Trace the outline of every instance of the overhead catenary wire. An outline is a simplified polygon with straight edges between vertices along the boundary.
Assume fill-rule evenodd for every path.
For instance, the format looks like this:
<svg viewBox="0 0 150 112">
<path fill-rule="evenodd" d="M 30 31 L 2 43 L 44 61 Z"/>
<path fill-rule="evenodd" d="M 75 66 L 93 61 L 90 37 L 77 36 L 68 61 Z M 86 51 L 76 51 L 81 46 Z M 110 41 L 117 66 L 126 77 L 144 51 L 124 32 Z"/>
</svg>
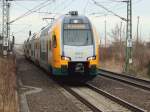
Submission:
<svg viewBox="0 0 150 112">
<path fill-rule="evenodd" d="M 35 11 L 40 9 L 48 5 L 50 3 L 46 4 L 46 3 L 50 1 L 54 2 L 52 1 L 54 0 L 47 0 L 43 2 L 31 9 L 26 12 L 20 16 L 9 22 L 9 24 L 21 19 L 22 18 L 31 14 L 35 12 Z"/>
<path fill-rule="evenodd" d="M 97 4 L 103 4 L 103 6 L 107 5 L 107 9 L 111 10 L 113 13 L 115 10 L 124 9 L 122 8 L 127 7 L 125 6 L 120 4 L 118 8 L 118 3 L 122 3 L 122 2 L 126 0 L 108 0 L 104 2 L 100 1 L 102 2 L 97 2 Z M 111 13 L 107 11 L 108 12 L 103 13 L 105 12 L 101 13 L 103 12 L 94 12 L 87 15 L 95 15 L 95 17 L 101 17 L 106 15 L 115 15 Z M 144 0 L 133 0 L 133 4 L 136 4 Z M 117 3 L 115 6 L 112 6 L 108 7 L 108 4 L 114 4 L 112 3 Z M 112 10 L 113 8 L 113 12 Z M 105 8 L 106 8 L 106 7 L 105 6 Z M 108 14 L 108 13 L 109 13 L 110 14 Z M 99 14 L 100 14 L 100 15 L 99 16 Z M 102 14 L 103 14 L 103 15 L 102 16 Z M 117 13 L 117 15 L 118 15 L 118 14 Z"/>
<path fill-rule="evenodd" d="M 39 7 L 43 5 L 48 2 L 47 0 L 43 2 L 33 8 L 29 10 L 25 13 L 15 19 L 10 22 L 11 23 L 12 23 L 20 19 L 33 13 L 34 9 L 35 10 L 39 10 Z M 38 8 L 38 9 L 37 9 L 37 8 Z"/>
<path fill-rule="evenodd" d="M 83 10 L 85 15 L 87 7 L 88 6 L 89 0 L 87 0 L 87 1 Z"/>
<path fill-rule="evenodd" d="M 104 3 L 102 0 L 101 2 L 97 2 L 97 4 L 103 4 L 103 6 L 107 5 L 107 9 L 111 10 L 113 13 L 112 8 L 113 10 L 118 10 L 120 7 L 119 8 L 117 7 L 118 6 L 118 1 L 117 4 L 115 4 L 115 6 L 112 6 L 114 3 L 110 1 L 105 1 Z M 96 12 L 89 13 L 88 15 L 94 15 L 95 17 L 101 17 L 106 15 L 114 15 L 113 14 L 104 9 L 105 11 L 96 11 Z M 93 1 L 91 0 L 92 1 L 92 5 L 93 5 Z M 109 5 L 111 5 L 110 7 Z M 96 4 L 94 3 L 97 6 Z M 119 5 L 120 6 L 120 5 Z M 109 7 L 108 6 L 109 6 Z M 100 14 L 100 15 L 99 15 Z"/>
<path fill-rule="evenodd" d="M 94 0 L 92 0 L 94 4 L 102 8 L 108 12 L 112 13 L 114 16 L 118 17 L 124 21 L 127 21 L 127 19 L 123 17 L 122 17 L 110 10 L 106 8 L 106 7 L 99 3 Z"/>
<path fill-rule="evenodd" d="M 41 14 L 62 14 L 60 13 L 51 13 L 54 11 L 48 12 L 49 11 L 45 12 L 47 11 L 41 11 L 35 10 L 37 11 L 30 11 L 33 12 Z M 28 11 L 31 10 L 27 8 L 22 5 L 17 3 L 18 2 L 14 2 L 14 3 L 22 8 L 22 7 Z M 48 5 L 50 4 L 46 4 L 46 6 Z"/>
<path fill-rule="evenodd" d="M 14 0 L 13 5 L 19 6 L 19 7 L 27 10 L 27 11 L 31 10 L 29 9 L 23 5 L 19 3 L 16 1 L 15 2 Z"/>
<path fill-rule="evenodd" d="M 52 14 L 60 14 L 61 15 L 65 13 L 61 12 L 66 9 L 66 7 L 67 9 L 69 5 L 70 7 L 70 3 L 71 4 L 75 1 L 73 0 L 69 0 L 71 1 L 67 0 L 69 1 L 67 3 L 66 0 L 62 0 L 64 1 L 59 1 L 59 4 L 54 4 L 52 8 L 53 8 L 50 13 L 52 12 Z M 56 1 L 56 3 L 57 3 L 57 2 Z M 59 10 L 60 10 L 60 11 L 59 12 Z M 56 11 L 57 11 L 57 12 L 56 13 Z"/>
</svg>

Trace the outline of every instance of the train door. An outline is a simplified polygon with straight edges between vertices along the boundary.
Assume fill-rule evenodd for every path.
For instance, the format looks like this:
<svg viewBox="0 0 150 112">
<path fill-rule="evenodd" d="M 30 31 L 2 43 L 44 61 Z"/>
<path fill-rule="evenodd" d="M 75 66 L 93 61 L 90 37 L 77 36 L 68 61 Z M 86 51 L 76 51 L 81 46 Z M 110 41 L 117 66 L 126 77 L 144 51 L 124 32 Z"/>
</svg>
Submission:
<svg viewBox="0 0 150 112">
<path fill-rule="evenodd" d="M 47 35 L 46 37 L 44 30 L 41 34 L 40 43 L 40 62 L 41 66 L 45 68 L 46 70 L 47 68 L 47 61 L 48 57 L 47 50 Z"/>
<path fill-rule="evenodd" d="M 40 61 L 40 38 L 38 38 L 37 41 L 37 58 L 39 64 Z"/>
<path fill-rule="evenodd" d="M 49 35 L 48 38 L 48 63 L 50 67 L 52 64 L 52 32 L 51 32 L 47 35 Z"/>
</svg>

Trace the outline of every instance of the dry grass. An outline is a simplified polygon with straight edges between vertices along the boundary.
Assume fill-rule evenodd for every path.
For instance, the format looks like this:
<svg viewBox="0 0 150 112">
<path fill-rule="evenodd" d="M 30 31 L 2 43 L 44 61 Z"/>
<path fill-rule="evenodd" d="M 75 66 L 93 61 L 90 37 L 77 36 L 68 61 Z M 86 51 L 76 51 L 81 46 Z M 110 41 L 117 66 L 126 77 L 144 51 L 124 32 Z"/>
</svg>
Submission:
<svg viewBox="0 0 150 112">
<path fill-rule="evenodd" d="M 102 46 L 100 48 L 100 58 L 101 66 L 106 69 L 109 69 L 113 71 L 122 72 L 124 68 L 125 60 L 125 53 L 126 39 L 125 41 L 126 35 L 126 33 L 125 26 L 122 30 L 119 24 L 116 24 L 116 25 L 111 31 L 109 34 L 112 40 L 112 43 L 106 48 Z M 141 39 L 144 37 L 139 37 L 138 39 L 134 40 L 133 41 L 133 50 L 132 54 L 133 58 L 133 62 L 132 66 L 129 71 L 130 73 L 138 76 L 142 78 L 144 77 L 148 78 L 149 77 L 150 79 L 150 40 L 149 42 L 145 42 L 145 41 Z M 136 36 L 135 38 L 137 38 Z"/>
<path fill-rule="evenodd" d="M 114 72 L 121 73 L 122 73 L 123 69 L 123 64 L 117 62 L 116 63 L 114 59 L 110 59 L 112 60 L 103 61 L 101 62 L 100 67 Z"/>
<path fill-rule="evenodd" d="M 13 57 L 9 57 L 8 59 L 0 58 L 0 112 L 17 112 L 18 110 L 18 105 L 16 87 L 16 66 L 15 61 Z"/>
<path fill-rule="evenodd" d="M 123 71 L 124 61 L 124 54 L 122 51 L 121 53 L 119 52 L 124 50 L 120 50 L 124 48 L 122 46 L 122 48 L 118 50 L 118 48 L 115 48 L 118 46 L 113 46 L 112 44 L 112 46 L 105 48 L 101 47 L 100 52 L 100 63 L 101 61 L 100 65 L 102 68 L 115 72 L 121 73 Z"/>
<path fill-rule="evenodd" d="M 123 72 L 125 60 L 125 48 L 123 44 L 119 44 L 122 46 L 120 47 L 118 43 L 119 43 L 118 41 L 117 43 L 113 44 L 106 48 L 101 47 L 100 53 L 101 67 L 102 67 L 109 70 L 116 72 Z M 133 64 L 131 69 L 130 67 L 130 74 L 134 74 L 138 76 L 138 77 L 145 78 L 150 78 L 150 45 L 148 45 L 145 43 L 139 42 L 138 44 L 136 43 L 134 44 L 133 49 Z"/>
</svg>

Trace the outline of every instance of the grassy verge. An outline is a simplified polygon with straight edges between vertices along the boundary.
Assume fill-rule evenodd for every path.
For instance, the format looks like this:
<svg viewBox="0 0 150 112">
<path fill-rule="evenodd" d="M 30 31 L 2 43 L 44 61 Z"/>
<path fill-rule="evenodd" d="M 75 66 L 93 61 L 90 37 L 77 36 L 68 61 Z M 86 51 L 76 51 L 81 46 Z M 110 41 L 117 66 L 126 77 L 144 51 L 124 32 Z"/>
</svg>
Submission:
<svg viewBox="0 0 150 112">
<path fill-rule="evenodd" d="M 0 58 L 0 112 L 17 112 L 18 110 L 18 101 L 17 92 L 16 87 L 17 89 L 16 82 L 16 65 L 14 57 L 10 56 L 9 58 Z"/>
<path fill-rule="evenodd" d="M 115 41 L 115 42 L 110 45 L 111 46 L 105 47 L 100 47 L 100 57 L 101 67 L 108 69 L 115 72 L 123 72 L 125 67 L 125 56 L 126 58 L 125 51 L 125 46 L 124 42 Z M 137 42 L 135 41 L 133 45 L 133 49 L 132 56 L 133 62 L 131 67 L 129 71 L 129 74 L 133 74 L 140 78 L 150 78 L 150 42 Z"/>
</svg>

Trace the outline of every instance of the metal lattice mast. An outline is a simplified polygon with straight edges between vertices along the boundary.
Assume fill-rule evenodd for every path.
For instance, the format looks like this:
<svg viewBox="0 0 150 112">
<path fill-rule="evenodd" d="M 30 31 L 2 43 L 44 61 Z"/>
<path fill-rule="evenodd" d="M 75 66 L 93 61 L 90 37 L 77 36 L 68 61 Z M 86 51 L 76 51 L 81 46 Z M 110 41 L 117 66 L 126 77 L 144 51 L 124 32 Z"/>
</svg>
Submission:
<svg viewBox="0 0 150 112">
<path fill-rule="evenodd" d="M 2 54 L 2 45 L 3 41 L 2 34 L 2 29 L 3 25 L 1 21 L 0 25 L 1 29 L 0 30 L 0 54 Z M 2 14 L 3 9 L 2 11 L 3 7 L 3 5 L 1 5 L 0 9 L 1 13 L 0 11 L 1 16 L 3 13 Z M 1 4 L 4 2 L 0 1 Z M 2 21 L 2 18 L 1 19 Z"/>
<path fill-rule="evenodd" d="M 126 42 L 126 58 L 125 71 L 128 72 L 129 72 L 131 66 L 132 64 L 132 60 L 133 62 L 132 57 L 132 1 L 130 0 L 127 2 L 127 27 Z"/>
<path fill-rule="evenodd" d="M 95 2 L 93 3 L 107 11 L 108 12 L 121 19 L 122 20 L 127 22 L 126 37 L 126 51 L 125 64 L 124 71 L 128 73 L 129 73 L 131 66 L 133 62 L 132 57 L 132 0 L 122 0 L 119 2 L 123 2 L 127 3 L 127 19 L 123 17 L 120 16 L 112 11 L 108 9 L 104 6 L 100 4 L 94 0 L 91 1 Z"/>
<path fill-rule="evenodd" d="M 8 14 L 7 21 L 7 31 L 8 43 L 8 51 L 10 51 L 10 22 L 9 24 L 10 20 L 10 3 L 8 3 L 7 16 Z"/>
<path fill-rule="evenodd" d="M 138 16 L 137 19 L 137 41 L 136 39 L 137 43 L 138 45 L 139 39 L 139 28 L 140 16 Z"/>
<path fill-rule="evenodd" d="M 2 13 L 3 11 L 2 24 L 2 30 L 3 44 L 2 51 L 3 55 L 7 55 L 8 49 L 8 42 L 9 28 L 9 23 L 8 25 L 9 21 L 9 8 L 10 6 L 7 0 L 3 0 L 2 3 L 3 1 L 2 5 L 3 3 L 3 7 L 2 11 L 3 9 Z"/>
</svg>

